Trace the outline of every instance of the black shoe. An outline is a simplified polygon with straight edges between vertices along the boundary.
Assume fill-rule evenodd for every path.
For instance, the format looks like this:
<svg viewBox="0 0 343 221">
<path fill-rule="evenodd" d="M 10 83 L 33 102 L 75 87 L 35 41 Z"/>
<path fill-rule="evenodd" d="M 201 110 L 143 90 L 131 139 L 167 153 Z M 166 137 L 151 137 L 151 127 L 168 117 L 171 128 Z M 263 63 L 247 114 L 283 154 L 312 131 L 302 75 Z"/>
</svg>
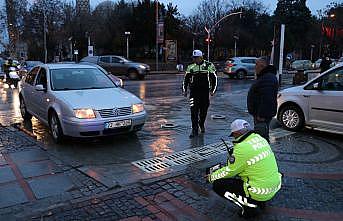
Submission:
<svg viewBox="0 0 343 221">
<path fill-rule="evenodd" d="M 189 138 L 194 138 L 194 137 L 198 136 L 198 131 L 192 131 L 192 132 L 189 136 Z"/>
<path fill-rule="evenodd" d="M 255 217 L 259 215 L 258 210 L 253 208 L 251 208 L 244 206 L 241 211 L 241 213 L 239 213 L 239 216 L 244 218 L 246 219 L 250 219 Z"/>
</svg>

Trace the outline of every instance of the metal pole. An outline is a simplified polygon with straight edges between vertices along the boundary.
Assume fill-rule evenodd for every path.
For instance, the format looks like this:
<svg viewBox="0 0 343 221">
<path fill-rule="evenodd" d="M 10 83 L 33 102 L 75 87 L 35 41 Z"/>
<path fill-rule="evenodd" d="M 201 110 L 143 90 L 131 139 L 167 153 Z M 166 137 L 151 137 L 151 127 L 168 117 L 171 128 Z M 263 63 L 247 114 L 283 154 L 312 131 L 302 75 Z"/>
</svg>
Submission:
<svg viewBox="0 0 343 221">
<path fill-rule="evenodd" d="M 44 19 L 44 62 L 47 63 L 47 43 L 46 28 L 47 30 L 46 23 L 47 21 L 45 9 L 44 11 L 44 15 L 43 13 Z"/>
<path fill-rule="evenodd" d="M 156 7 L 156 71 L 158 71 L 158 61 L 159 63 L 158 55 L 159 51 L 158 50 L 158 41 L 159 39 L 158 40 L 159 35 L 158 30 L 159 29 L 158 25 L 158 21 L 159 15 L 158 16 L 159 11 L 158 4 L 159 4 L 158 0 L 155 1 Z"/>
<path fill-rule="evenodd" d="M 210 31 L 208 31 L 207 44 L 207 58 L 209 62 L 210 60 Z"/>
<path fill-rule="evenodd" d="M 193 45 L 193 52 L 195 49 L 195 40 L 193 35 L 193 43 L 192 41 Z"/>
<path fill-rule="evenodd" d="M 72 40 L 70 40 L 70 61 L 73 61 L 73 47 Z"/>
<path fill-rule="evenodd" d="M 129 59 L 129 38 L 127 34 L 126 41 L 127 51 L 126 55 L 127 53 L 127 59 Z"/>
<path fill-rule="evenodd" d="M 88 46 L 92 45 L 91 44 L 91 40 L 89 35 L 88 37 Z"/>
<path fill-rule="evenodd" d="M 279 80 L 281 86 L 281 78 L 283 67 L 283 60 L 284 46 L 284 42 L 285 28 L 285 24 L 282 24 L 281 27 L 281 34 L 280 45 L 280 49 L 279 66 Z"/>
<path fill-rule="evenodd" d="M 238 56 L 237 55 L 237 41 L 235 37 L 235 40 L 234 45 L 235 43 L 234 48 L 234 57 Z"/>
<path fill-rule="evenodd" d="M 313 47 L 311 45 L 311 50 L 310 59 L 312 63 L 313 60 Z"/>
</svg>

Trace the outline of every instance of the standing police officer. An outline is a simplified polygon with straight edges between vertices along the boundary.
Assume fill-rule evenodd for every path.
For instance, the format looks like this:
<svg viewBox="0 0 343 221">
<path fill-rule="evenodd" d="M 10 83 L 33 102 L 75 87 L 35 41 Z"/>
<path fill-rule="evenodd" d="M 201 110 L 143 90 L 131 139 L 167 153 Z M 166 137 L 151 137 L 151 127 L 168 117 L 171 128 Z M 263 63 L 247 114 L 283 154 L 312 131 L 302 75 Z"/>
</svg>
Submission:
<svg viewBox="0 0 343 221">
<path fill-rule="evenodd" d="M 203 60 L 203 53 L 199 50 L 193 50 L 193 58 L 194 62 L 188 66 L 186 72 L 183 83 L 183 93 L 186 98 L 188 86 L 190 87 L 190 97 L 189 95 L 191 111 L 192 128 L 192 132 L 190 135 L 190 139 L 198 135 L 199 126 L 202 134 L 205 132 L 205 122 L 209 105 L 209 93 L 212 97 L 216 91 L 217 87 L 217 79 L 215 66 L 210 62 Z"/>
</svg>

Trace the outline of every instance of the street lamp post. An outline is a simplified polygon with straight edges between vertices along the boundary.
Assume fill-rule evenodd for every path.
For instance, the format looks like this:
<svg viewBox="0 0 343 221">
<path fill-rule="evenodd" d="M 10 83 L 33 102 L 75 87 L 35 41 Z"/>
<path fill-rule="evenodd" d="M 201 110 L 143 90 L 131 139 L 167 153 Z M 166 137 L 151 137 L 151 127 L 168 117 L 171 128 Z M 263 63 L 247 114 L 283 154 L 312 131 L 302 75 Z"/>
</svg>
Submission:
<svg viewBox="0 0 343 221">
<path fill-rule="evenodd" d="M 234 57 L 237 57 L 237 40 L 240 38 L 236 35 L 234 35 Z"/>
<path fill-rule="evenodd" d="M 125 32 L 126 38 L 126 56 L 128 60 L 129 58 L 129 37 L 131 33 L 129 32 Z"/>
<path fill-rule="evenodd" d="M 215 29 L 218 24 L 227 18 L 234 15 L 240 15 L 244 12 L 241 11 L 239 12 L 231 13 L 227 15 L 226 15 L 220 19 L 210 28 L 205 27 L 205 31 L 207 32 L 207 58 L 209 62 L 210 59 L 210 42 L 211 32 Z"/>
<path fill-rule="evenodd" d="M 73 61 L 73 46 L 72 41 L 73 37 L 69 37 L 68 41 L 70 41 L 70 61 Z"/>
<path fill-rule="evenodd" d="M 44 30 L 44 63 L 47 63 L 47 33 L 46 35 L 47 27 L 47 20 L 46 13 L 45 8 L 43 13 L 44 13 L 43 17 L 44 15 L 44 26 L 43 24 L 44 28 L 43 26 Z"/>
</svg>

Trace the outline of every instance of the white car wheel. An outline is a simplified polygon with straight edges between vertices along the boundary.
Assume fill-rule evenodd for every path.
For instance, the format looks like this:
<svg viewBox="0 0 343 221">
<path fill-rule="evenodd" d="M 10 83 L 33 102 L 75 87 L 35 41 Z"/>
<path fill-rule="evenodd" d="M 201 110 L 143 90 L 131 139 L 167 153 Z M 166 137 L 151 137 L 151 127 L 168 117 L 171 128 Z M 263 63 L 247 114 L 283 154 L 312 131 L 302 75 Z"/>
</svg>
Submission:
<svg viewBox="0 0 343 221">
<path fill-rule="evenodd" d="M 294 106 L 288 106 L 284 108 L 281 110 L 280 120 L 282 124 L 285 128 L 293 131 L 297 131 L 303 127 L 304 121 L 303 113 L 302 112 L 298 107 Z"/>
</svg>

